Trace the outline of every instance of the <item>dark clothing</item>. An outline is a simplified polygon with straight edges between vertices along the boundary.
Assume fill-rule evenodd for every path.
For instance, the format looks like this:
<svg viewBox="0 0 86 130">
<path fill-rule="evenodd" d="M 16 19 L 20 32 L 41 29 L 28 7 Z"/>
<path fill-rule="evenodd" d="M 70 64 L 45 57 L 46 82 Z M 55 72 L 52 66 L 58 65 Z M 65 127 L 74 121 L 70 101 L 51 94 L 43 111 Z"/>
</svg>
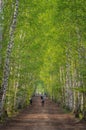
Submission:
<svg viewBox="0 0 86 130">
<path fill-rule="evenodd" d="M 42 102 L 42 106 L 44 106 L 45 101 L 43 97 L 41 104 Z"/>
<path fill-rule="evenodd" d="M 32 99 L 30 99 L 30 105 L 32 105 Z"/>
<path fill-rule="evenodd" d="M 43 96 L 41 96 L 41 99 L 43 99 Z"/>
</svg>

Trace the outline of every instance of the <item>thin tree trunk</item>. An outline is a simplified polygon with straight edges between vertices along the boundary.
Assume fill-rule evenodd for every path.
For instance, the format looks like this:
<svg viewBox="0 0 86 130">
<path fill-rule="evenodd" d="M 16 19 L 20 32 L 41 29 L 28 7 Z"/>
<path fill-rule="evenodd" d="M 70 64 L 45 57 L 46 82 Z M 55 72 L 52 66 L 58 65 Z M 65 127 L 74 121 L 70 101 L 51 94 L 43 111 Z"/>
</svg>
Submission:
<svg viewBox="0 0 86 130">
<path fill-rule="evenodd" d="M 3 113 L 3 109 L 6 95 L 6 92 L 8 84 L 9 72 L 10 72 L 9 68 L 10 64 L 10 57 L 11 53 L 14 43 L 13 41 L 15 28 L 16 26 L 16 21 L 18 13 L 18 1 L 20 0 L 16 0 L 15 4 L 15 8 L 13 17 L 11 26 L 10 27 L 10 33 L 9 34 L 10 40 L 8 44 L 7 49 L 5 63 L 3 75 L 3 79 L 1 89 L 2 87 L 2 95 L 0 101 L 0 117 Z"/>
</svg>

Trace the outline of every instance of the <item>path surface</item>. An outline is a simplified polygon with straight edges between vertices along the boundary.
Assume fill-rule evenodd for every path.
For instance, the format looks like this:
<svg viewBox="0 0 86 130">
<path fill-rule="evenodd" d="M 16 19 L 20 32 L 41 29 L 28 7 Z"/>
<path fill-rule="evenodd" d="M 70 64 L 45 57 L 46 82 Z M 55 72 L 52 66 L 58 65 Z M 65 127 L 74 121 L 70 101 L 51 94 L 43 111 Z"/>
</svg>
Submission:
<svg viewBox="0 0 86 130">
<path fill-rule="evenodd" d="M 86 124 L 84 123 L 85 124 L 80 123 L 76 123 L 76 121 L 74 117 L 72 116 L 74 115 L 68 114 L 64 114 L 62 110 L 58 107 L 56 103 L 53 102 L 48 99 L 46 99 L 46 104 L 45 102 L 44 108 L 41 104 L 41 100 L 40 97 L 35 97 L 33 98 L 33 102 L 32 106 L 29 106 L 25 109 L 16 117 L 12 119 L 12 120 L 8 122 L 6 126 L 1 127 L 0 130 L 86 130 Z"/>
</svg>

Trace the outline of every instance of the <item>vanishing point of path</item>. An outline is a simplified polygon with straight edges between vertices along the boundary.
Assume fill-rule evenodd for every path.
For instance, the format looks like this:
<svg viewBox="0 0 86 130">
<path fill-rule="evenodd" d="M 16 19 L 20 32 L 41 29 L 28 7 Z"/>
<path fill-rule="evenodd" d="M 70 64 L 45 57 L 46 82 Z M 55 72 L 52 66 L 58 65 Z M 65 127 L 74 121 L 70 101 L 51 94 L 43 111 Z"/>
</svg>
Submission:
<svg viewBox="0 0 86 130">
<path fill-rule="evenodd" d="M 59 108 L 57 104 L 48 99 L 46 99 L 46 102 L 44 106 L 41 106 L 41 101 L 40 97 L 33 97 L 33 102 L 32 106 L 29 106 L 25 109 L 16 117 L 15 117 L 4 126 L 2 127 L 0 127 L 0 130 L 86 130 L 86 124 L 84 123 L 77 123 L 76 120 L 72 114 L 66 114 L 61 110 L 63 109 Z"/>
</svg>

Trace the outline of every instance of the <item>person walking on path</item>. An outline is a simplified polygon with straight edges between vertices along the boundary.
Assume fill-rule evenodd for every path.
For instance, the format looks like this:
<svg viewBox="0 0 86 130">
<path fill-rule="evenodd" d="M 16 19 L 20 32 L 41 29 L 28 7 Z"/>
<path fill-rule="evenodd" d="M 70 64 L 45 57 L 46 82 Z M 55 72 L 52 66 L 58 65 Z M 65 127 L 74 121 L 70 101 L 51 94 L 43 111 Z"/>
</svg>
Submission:
<svg viewBox="0 0 86 130">
<path fill-rule="evenodd" d="M 46 99 L 45 95 L 41 95 L 41 102 L 43 107 L 45 103 L 45 97 Z"/>
<path fill-rule="evenodd" d="M 30 98 L 30 105 L 32 105 L 32 98 Z"/>
</svg>

